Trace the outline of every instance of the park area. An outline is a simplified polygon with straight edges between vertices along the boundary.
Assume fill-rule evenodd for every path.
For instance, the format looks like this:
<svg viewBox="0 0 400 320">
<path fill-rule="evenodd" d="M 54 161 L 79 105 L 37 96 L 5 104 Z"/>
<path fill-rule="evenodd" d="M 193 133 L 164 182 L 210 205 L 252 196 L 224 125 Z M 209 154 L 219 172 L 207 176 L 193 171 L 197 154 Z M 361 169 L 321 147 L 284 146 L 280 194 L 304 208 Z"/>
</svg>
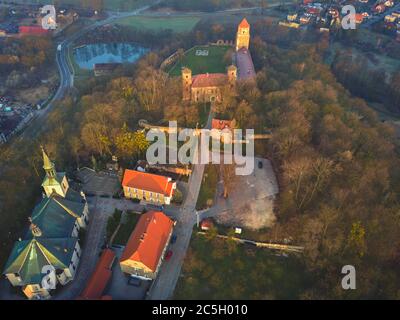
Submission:
<svg viewBox="0 0 400 320">
<path fill-rule="evenodd" d="M 157 17 L 135 16 L 123 18 L 117 21 L 118 24 L 133 27 L 137 29 L 144 30 L 153 31 L 155 32 L 165 30 L 170 30 L 176 33 L 190 32 L 195 26 L 199 22 L 200 18 L 194 16 L 174 17 Z"/>
<path fill-rule="evenodd" d="M 312 276 L 305 271 L 301 258 L 294 256 L 287 256 L 275 255 L 271 250 L 258 248 L 248 245 L 238 244 L 230 240 L 219 239 L 211 236 L 194 233 L 184 262 L 182 275 L 175 290 L 174 299 L 188 299 L 192 300 L 203 299 L 223 299 L 227 300 L 238 299 L 301 299 L 303 294 L 312 284 Z"/>
<path fill-rule="evenodd" d="M 206 46 L 196 46 L 192 48 L 185 52 L 184 56 L 168 69 L 166 71 L 172 76 L 179 76 L 181 73 L 181 68 L 186 67 L 192 70 L 192 75 L 207 73 L 226 73 L 226 67 L 232 63 L 231 59 L 226 55 L 230 56 L 228 52 L 230 51 L 231 47 L 229 46 L 216 46 L 208 45 Z"/>
</svg>

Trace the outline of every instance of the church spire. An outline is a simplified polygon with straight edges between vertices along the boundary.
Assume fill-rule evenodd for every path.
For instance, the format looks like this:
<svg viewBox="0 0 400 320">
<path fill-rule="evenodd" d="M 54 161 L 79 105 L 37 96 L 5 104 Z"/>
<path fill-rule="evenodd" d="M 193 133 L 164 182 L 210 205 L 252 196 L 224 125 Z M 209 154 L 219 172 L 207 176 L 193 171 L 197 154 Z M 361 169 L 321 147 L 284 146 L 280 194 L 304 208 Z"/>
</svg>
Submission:
<svg viewBox="0 0 400 320">
<path fill-rule="evenodd" d="M 56 173 L 54 163 L 52 163 L 44 149 L 42 145 L 41 148 L 43 156 L 43 169 L 45 170 L 46 174 L 49 179 L 54 178 L 56 177 Z"/>
</svg>

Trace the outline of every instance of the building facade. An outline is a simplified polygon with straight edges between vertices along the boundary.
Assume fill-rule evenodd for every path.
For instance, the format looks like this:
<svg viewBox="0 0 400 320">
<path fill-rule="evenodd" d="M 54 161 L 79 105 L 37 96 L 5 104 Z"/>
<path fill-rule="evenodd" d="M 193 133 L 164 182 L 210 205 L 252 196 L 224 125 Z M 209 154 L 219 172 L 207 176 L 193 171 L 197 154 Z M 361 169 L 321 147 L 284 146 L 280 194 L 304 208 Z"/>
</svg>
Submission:
<svg viewBox="0 0 400 320">
<path fill-rule="evenodd" d="M 122 184 L 125 198 L 130 199 L 136 199 L 158 205 L 170 205 L 176 186 L 176 182 L 172 182 L 172 178 L 148 173 L 134 170 L 127 169 L 124 173 Z"/>
</svg>

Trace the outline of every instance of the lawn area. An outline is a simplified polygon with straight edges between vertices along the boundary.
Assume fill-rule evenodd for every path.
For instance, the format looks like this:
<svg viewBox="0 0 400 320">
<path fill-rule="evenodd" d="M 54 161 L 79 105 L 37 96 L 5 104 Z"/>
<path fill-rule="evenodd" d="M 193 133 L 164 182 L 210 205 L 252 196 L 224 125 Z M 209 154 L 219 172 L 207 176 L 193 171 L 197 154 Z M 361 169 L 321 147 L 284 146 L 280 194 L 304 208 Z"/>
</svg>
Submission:
<svg viewBox="0 0 400 320">
<path fill-rule="evenodd" d="M 230 63 L 225 62 L 224 58 L 227 52 L 231 47 L 229 46 L 195 46 L 186 52 L 184 57 L 174 65 L 170 67 L 167 71 L 172 76 L 177 76 L 181 75 L 181 69 L 183 66 L 187 67 L 191 69 L 193 75 L 204 73 L 226 73 L 226 68 Z M 198 50 L 208 51 L 208 56 L 196 56 L 197 49 Z"/>
<path fill-rule="evenodd" d="M 207 208 L 212 201 L 213 201 L 215 196 L 219 173 L 219 165 L 208 164 L 210 165 L 206 165 L 203 178 L 203 182 L 202 182 L 198 199 L 196 205 L 196 209 L 199 210 Z"/>
<path fill-rule="evenodd" d="M 192 16 L 178 17 L 157 17 L 135 16 L 120 19 L 116 23 L 123 25 L 130 26 L 139 29 L 143 30 L 158 31 L 165 30 L 169 29 L 176 33 L 180 33 L 187 32 L 191 31 L 198 22 L 200 18 Z"/>
<path fill-rule="evenodd" d="M 122 245 L 126 245 L 130 236 L 136 225 L 140 217 L 140 214 L 134 213 L 132 212 L 128 212 L 126 218 L 125 222 L 122 224 L 119 230 L 114 239 L 113 244 Z"/>
<path fill-rule="evenodd" d="M 237 299 L 301 299 L 301 293 L 312 285 L 312 276 L 306 272 L 301 258 L 294 256 L 288 257 L 276 256 L 270 250 L 252 247 L 217 238 L 209 239 L 194 232 L 183 266 L 183 275 L 180 279 L 175 290 L 174 299 L 206 299 L 217 300 L 222 299 L 226 300 Z"/>
</svg>

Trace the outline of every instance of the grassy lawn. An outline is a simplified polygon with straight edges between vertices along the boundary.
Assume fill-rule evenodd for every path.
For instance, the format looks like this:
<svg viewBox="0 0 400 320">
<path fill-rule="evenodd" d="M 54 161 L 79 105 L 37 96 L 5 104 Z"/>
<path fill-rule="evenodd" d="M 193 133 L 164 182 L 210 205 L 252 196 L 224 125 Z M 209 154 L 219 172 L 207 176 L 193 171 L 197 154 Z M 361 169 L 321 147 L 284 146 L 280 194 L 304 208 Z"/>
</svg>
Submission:
<svg viewBox="0 0 400 320">
<path fill-rule="evenodd" d="M 196 209 L 199 210 L 207 208 L 210 201 L 213 201 L 215 196 L 219 173 L 219 165 L 214 165 L 210 164 L 206 165 L 203 178 L 203 182 L 202 182 L 198 199 L 196 205 Z"/>
<path fill-rule="evenodd" d="M 183 66 L 187 67 L 191 69 L 193 75 L 197 74 L 206 73 L 225 73 L 228 65 L 224 60 L 224 56 L 231 47 L 227 46 L 195 46 L 188 51 L 183 58 L 174 65 L 168 70 L 167 70 L 171 76 L 179 76 L 181 73 L 181 69 Z M 208 50 L 208 56 L 196 56 L 196 50 Z"/>
<path fill-rule="evenodd" d="M 140 214 L 129 212 L 128 212 L 125 223 L 121 225 L 121 226 L 119 230 L 114 239 L 113 244 L 122 245 L 126 245 L 130 236 L 136 225 L 140 217 Z"/>
<path fill-rule="evenodd" d="M 123 25 L 134 27 L 143 30 L 158 31 L 170 29 L 174 32 L 179 33 L 187 32 L 191 31 L 201 18 L 188 16 L 186 17 L 155 17 L 135 16 L 131 17 L 123 18 L 117 21 L 118 24 Z"/>
<path fill-rule="evenodd" d="M 194 233 L 190 244 L 190 248 L 184 262 L 183 269 L 183 275 L 178 282 L 173 299 L 297 299 L 301 298 L 300 294 L 312 284 L 311 275 L 306 273 L 301 258 L 293 256 L 286 257 L 276 256 L 270 250 L 251 247 L 216 238 L 208 239 L 203 235 Z"/>
</svg>

